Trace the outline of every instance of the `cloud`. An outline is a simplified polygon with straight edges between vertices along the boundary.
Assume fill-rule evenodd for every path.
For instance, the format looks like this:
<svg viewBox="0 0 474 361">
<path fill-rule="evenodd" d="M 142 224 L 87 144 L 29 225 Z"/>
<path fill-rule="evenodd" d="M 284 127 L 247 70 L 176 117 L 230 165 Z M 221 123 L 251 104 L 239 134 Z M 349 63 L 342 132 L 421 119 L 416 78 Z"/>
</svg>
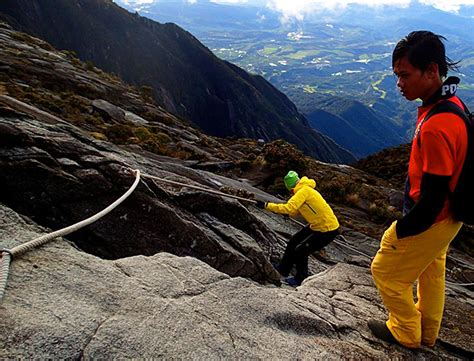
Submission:
<svg viewBox="0 0 474 361">
<path fill-rule="evenodd" d="M 157 1 L 155 0 L 121 0 L 121 2 L 127 5 L 138 5 L 147 4 L 151 4 Z"/>
<path fill-rule="evenodd" d="M 427 5 L 430 5 L 438 9 L 445 11 L 459 13 L 459 11 L 462 5 L 469 6 L 474 6 L 474 0 L 452 0 L 448 1 L 426 0 L 420 0 L 420 3 Z"/>
<path fill-rule="evenodd" d="M 218 3 L 223 4 L 230 4 L 228 3 L 235 4 L 240 4 L 240 3 L 244 4 L 249 3 L 249 0 L 210 0 L 210 2 Z"/>
<path fill-rule="evenodd" d="M 322 11 L 332 11 L 334 12 L 343 10 L 350 4 L 356 4 L 365 5 L 373 7 L 394 6 L 399 7 L 407 7 L 413 2 L 419 2 L 423 4 L 432 6 L 441 10 L 458 13 L 462 6 L 474 6 L 474 0 L 210 0 L 211 2 L 225 4 L 259 4 L 266 3 L 266 6 L 280 13 L 283 21 L 296 20 L 302 20 L 308 15 Z M 119 0 L 126 5 L 142 5 L 160 2 L 160 0 Z M 190 4 L 195 4 L 201 0 L 181 0 Z"/>
<path fill-rule="evenodd" d="M 330 11 L 335 12 L 344 10 L 350 4 L 366 5 L 372 7 L 381 7 L 388 6 L 401 7 L 405 8 L 414 2 L 419 2 L 423 4 L 432 6 L 438 9 L 445 11 L 458 13 L 462 6 L 474 6 L 474 0 L 290 0 L 267 0 L 267 7 L 281 13 L 281 18 L 284 23 L 292 20 L 296 20 L 300 21 L 309 15 L 324 11 Z"/>
<path fill-rule="evenodd" d="M 267 5 L 268 7 L 281 13 L 283 23 L 293 19 L 299 20 L 303 20 L 306 16 L 323 11 L 334 11 L 334 12 L 343 10 L 350 4 L 354 4 L 365 5 L 373 7 L 380 7 L 390 5 L 390 6 L 405 7 L 409 6 L 411 0 L 334 0 L 330 1 L 326 0 L 292 0 L 291 2 L 286 0 L 268 0 Z"/>
</svg>

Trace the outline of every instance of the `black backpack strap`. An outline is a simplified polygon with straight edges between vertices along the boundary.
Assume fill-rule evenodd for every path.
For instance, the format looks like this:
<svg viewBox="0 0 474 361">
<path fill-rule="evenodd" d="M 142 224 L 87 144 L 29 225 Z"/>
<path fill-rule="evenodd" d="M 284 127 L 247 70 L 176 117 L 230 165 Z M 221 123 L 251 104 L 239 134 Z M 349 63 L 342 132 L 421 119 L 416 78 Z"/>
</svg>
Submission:
<svg viewBox="0 0 474 361">
<path fill-rule="evenodd" d="M 472 120 L 472 114 L 468 108 L 467 107 L 465 103 L 460 99 L 459 99 L 463 107 L 465 112 L 468 116 L 469 118 L 470 116 Z"/>
<path fill-rule="evenodd" d="M 465 121 L 469 127 L 470 121 L 469 112 L 467 108 L 463 102 L 463 109 L 455 103 L 448 100 L 444 100 L 436 104 L 428 113 L 423 119 L 420 124 L 417 128 L 417 143 L 419 148 L 421 145 L 421 129 L 422 125 L 432 117 L 437 114 L 444 113 L 452 113 L 458 116 Z"/>
</svg>

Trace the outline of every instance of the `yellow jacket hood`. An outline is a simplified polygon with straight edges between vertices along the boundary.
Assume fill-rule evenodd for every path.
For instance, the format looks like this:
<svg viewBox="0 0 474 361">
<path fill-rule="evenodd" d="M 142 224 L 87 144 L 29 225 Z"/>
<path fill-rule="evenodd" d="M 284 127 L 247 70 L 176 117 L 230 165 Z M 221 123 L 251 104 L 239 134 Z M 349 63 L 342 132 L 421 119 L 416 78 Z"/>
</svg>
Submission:
<svg viewBox="0 0 474 361">
<path fill-rule="evenodd" d="M 305 176 L 303 176 L 297 184 L 293 190 L 294 194 L 295 193 L 302 188 L 302 187 L 307 186 L 311 188 L 315 189 L 316 185 L 316 181 Z"/>
</svg>

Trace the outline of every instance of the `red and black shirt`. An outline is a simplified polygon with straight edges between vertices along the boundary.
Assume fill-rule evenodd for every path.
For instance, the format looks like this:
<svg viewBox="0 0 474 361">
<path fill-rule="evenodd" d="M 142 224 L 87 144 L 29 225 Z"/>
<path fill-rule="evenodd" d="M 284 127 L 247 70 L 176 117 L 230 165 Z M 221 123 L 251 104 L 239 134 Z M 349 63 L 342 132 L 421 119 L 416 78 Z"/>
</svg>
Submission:
<svg viewBox="0 0 474 361">
<path fill-rule="evenodd" d="M 450 216 L 448 193 L 454 191 L 466 156 L 468 142 L 466 126 L 460 117 L 451 113 L 441 113 L 434 115 L 427 122 L 423 121 L 430 110 L 439 102 L 445 100 L 452 101 L 463 109 L 463 104 L 455 94 L 460 79 L 454 77 L 449 77 L 432 97 L 418 108 L 418 118 L 415 133 L 413 139 L 408 170 L 407 185 L 405 193 L 405 204 L 404 217 L 397 222 L 397 233 L 399 238 L 419 233 L 429 228 L 432 224 L 440 221 Z M 439 187 L 439 189 L 430 189 L 430 187 Z"/>
</svg>

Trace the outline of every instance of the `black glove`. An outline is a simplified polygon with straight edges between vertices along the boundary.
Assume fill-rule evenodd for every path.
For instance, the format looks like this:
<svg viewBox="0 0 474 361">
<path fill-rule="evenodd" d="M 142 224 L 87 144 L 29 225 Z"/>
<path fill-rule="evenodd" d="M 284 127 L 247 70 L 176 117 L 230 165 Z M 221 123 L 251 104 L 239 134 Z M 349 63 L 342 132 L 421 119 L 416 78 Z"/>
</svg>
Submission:
<svg viewBox="0 0 474 361">
<path fill-rule="evenodd" d="M 266 203 L 262 201 L 258 200 L 257 199 L 255 206 L 256 204 L 256 207 L 263 209 L 265 209 L 265 207 Z"/>
</svg>

